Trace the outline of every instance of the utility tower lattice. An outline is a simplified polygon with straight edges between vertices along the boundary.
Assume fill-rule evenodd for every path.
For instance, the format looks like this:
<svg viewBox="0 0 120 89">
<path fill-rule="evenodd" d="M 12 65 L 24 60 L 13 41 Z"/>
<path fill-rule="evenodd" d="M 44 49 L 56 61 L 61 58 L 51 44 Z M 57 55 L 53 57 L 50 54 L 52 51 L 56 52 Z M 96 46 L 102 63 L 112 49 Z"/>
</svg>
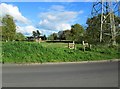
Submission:
<svg viewBox="0 0 120 89">
<path fill-rule="evenodd" d="M 96 0 L 96 2 L 93 2 L 93 4 L 92 13 L 91 13 L 93 17 L 96 16 L 101 15 L 101 22 L 100 37 L 100 42 L 104 41 L 103 40 L 103 34 L 110 35 L 111 37 L 111 41 L 112 45 L 116 45 L 116 39 L 117 33 L 116 28 L 116 24 L 119 24 L 120 26 L 120 23 L 116 23 L 115 19 L 115 15 L 116 16 L 120 17 L 120 1 L 116 0 Z M 109 33 L 106 33 L 103 31 L 108 30 L 109 30 Z M 103 28 L 106 26 L 107 24 L 107 28 Z"/>
</svg>

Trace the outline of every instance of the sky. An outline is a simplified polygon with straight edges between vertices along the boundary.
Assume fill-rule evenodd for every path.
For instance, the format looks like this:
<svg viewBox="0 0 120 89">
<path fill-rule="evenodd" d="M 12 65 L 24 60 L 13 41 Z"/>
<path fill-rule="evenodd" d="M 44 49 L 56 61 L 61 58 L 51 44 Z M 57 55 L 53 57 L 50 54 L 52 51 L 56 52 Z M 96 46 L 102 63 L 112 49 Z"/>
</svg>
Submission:
<svg viewBox="0 0 120 89">
<path fill-rule="evenodd" d="M 84 26 L 86 25 L 86 22 L 87 18 L 91 16 L 92 6 L 92 2 L 2 2 L 0 5 L 1 10 L 0 15 L 0 17 L 2 17 L 6 15 L 6 14 L 10 14 L 14 19 L 17 26 L 17 28 L 16 26 L 17 32 L 21 32 L 22 33 L 26 36 L 32 36 L 32 31 L 34 31 L 39 30 L 44 36 L 44 34 L 48 36 L 49 35 L 52 33 L 57 32 L 63 30 L 71 29 L 71 25 L 73 25 L 77 23 Z"/>
</svg>

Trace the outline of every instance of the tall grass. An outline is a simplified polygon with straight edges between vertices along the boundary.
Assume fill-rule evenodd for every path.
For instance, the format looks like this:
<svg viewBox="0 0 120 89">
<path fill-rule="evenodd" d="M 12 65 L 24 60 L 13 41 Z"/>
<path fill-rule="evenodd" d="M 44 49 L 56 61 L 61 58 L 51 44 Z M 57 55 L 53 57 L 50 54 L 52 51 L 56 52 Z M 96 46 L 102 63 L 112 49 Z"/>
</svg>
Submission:
<svg viewBox="0 0 120 89">
<path fill-rule="evenodd" d="M 67 48 L 67 44 L 61 43 L 43 43 L 21 42 L 3 42 L 2 45 L 2 60 L 3 58 L 4 62 L 13 63 L 35 63 L 52 62 L 68 62 L 79 61 L 96 60 L 113 59 L 114 59 L 118 58 L 118 54 L 119 54 L 118 50 L 116 48 L 100 47 L 93 47 L 91 51 L 85 51 L 81 50 L 81 45 L 78 44 L 76 50 L 69 49 Z"/>
</svg>

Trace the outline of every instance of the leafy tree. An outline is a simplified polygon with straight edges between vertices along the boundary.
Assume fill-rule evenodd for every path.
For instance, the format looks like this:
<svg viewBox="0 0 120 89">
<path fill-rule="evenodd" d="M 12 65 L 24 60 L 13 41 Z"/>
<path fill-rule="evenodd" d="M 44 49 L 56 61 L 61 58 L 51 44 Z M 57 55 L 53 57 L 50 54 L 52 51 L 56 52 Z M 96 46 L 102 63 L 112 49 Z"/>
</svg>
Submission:
<svg viewBox="0 0 120 89">
<path fill-rule="evenodd" d="M 101 15 L 99 14 L 100 15 L 90 18 L 88 18 L 86 23 L 87 23 L 88 26 L 85 32 L 85 35 L 84 36 L 86 41 L 88 41 L 90 43 L 96 44 L 101 42 L 99 42 L 100 38 L 99 40 L 100 36 L 101 22 Z M 103 34 L 104 32 L 103 36 L 102 43 L 109 43 L 111 38 L 110 32 L 111 34 L 111 30 L 107 28 L 110 28 L 110 25 L 108 24 L 105 24 L 103 26 Z M 115 16 L 116 26 L 120 23 L 120 18 Z M 107 19 L 107 21 L 109 24 L 110 21 L 110 19 Z M 117 29 L 116 29 L 118 33 L 119 31 L 118 27 Z"/>
<path fill-rule="evenodd" d="M 79 43 L 81 43 L 82 39 L 83 41 L 84 28 L 79 24 L 74 24 L 76 25 L 72 25 L 70 30 L 59 31 L 58 34 L 58 38 L 61 40 L 73 40 Z"/>
<path fill-rule="evenodd" d="M 58 39 L 61 40 L 62 40 L 62 37 L 63 31 L 59 31 L 58 34 Z"/>
<path fill-rule="evenodd" d="M 39 37 L 41 34 L 38 29 L 36 32 L 37 33 L 37 37 Z"/>
<path fill-rule="evenodd" d="M 41 34 L 38 29 L 37 31 L 33 31 L 33 37 L 35 38 L 39 38 L 39 37 Z"/>
<path fill-rule="evenodd" d="M 21 33 L 16 33 L 16 39 L 14 40 L 18 41 L 22 41 L 25 40 L 25 36 Z"/>
<path fill-rule="evenodd" d="M 71 26 L 71 31 L 72 39 L 78 42 L 81 42 L 83 37 L 84 29 L 80 24 L 76 24 Z"/>
<path fill-rule="evenodd" d="M 16 28 L 16 26 L 12 16 L 8 15 L 6 15 L 6 16 L 2 18 L 2 39 L 8 41 L 10 41 L 15 40 Z"/>
<path fill-rule="evenodd" d="M 115 17 L 116 28 L 117 32 L 116 30 L 117 34 L 116 41 L 118 43 L 120 43 L 120 17 Z"/>
<path fill-rule="evenodd" d="M 57 40 L 55 39 L 64 40 L 73 40 L 77 42 L 77 43 L 81 43 L 82 39 L 83 41 L 84 28 L 79 24 L 76 24 L 72 25 L 70 30 L 59 31 L 58 34 L 54 33 L 49 36 L 49 39 L 52 40 Z"/>
<path fill-rule="evenodd" d="M 0 42 L 2 39 L 2 26 L 0 26 Z"/>
<path fill-rule="evenodd" d="M 47 40 L 47 38 L 45 34 L 43 37 L 43 40 Z"/>
<path fill-rule="evenodd" d="M 100 29 L 99 31 L 100 27 L 100 17 L 98 16 L 99 17 L 88 18 L 87 20 L 87 24 L 88 26 L 85 33 L 87 33 L 83 36 L 85 36 L 85 41 L 88 41 L 90 43 L 94 43 L 99 42 L 99 37 Z"/>
<path fill-rule="evenodd" d="M 70 30 L 66 30 L 64 31 L 60 31 L 58 32 L 58 36 L 60 40 L 72 40 L 71 31 Z"/>
<path fill-rule="evenodd" d="M 34 30 L 33 33 L 33 37 L 36 38 L 37 34 Z"/>
<path fill-rule="evenodd" d="M 57 33 L 55 33 L 51 34 L 48 38 L 50 40 L 57 40 L 58 36 L 57 37 Z"/>
</svg>

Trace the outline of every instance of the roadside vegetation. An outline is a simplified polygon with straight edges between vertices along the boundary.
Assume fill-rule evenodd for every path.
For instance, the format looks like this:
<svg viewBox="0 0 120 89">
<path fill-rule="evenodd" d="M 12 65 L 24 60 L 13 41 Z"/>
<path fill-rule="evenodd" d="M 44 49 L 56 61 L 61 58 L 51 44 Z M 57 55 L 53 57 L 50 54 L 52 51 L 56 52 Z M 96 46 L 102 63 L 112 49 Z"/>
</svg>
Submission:
<svg viewBox="0 0 120 89">
<path fill-rule="evenodd" d="M 19 31 L 19 34 L 16 30 L 17 27 L 14 20 L 12 16 L 8 15 L 7 15 L 1 19 L 2 25 L 1 27 L 0 25 L 0 36 L 2 47 L 0 50 L 0 52 L 2 48 L 2 51 L 0 55 L 1 58 L 2 56 L 2 60 L 0 60 L 0 62 L 11 63 L 34 63 L 53 62 L 67 62 L 80 61 L 99 60 L 104 60 L 119 59 L 120 57 L 120 45 L 119 47 L 120 41 L 120 35 L 116 35 L 115 45 L 112 45 L 111 34 L 110 29 L 107 29 L 108 25 L 104 25 L 104 31 L 102 32 L 105 32 L 111 35 L 107 35 L 103 34 L 103 38 L 101 43 L 99 40 L 100 40 L 100 19 L 101 15 L 100 15 L 90 18 L 87 19 L 86 24 L 88 25 L 87 27 L 83 27 L 83 26 L 77 23 L 71 26 L 71 29 L 68 29 L 60 31 L 57 33 L 53 33 L 46 37 L 46 35 L 41 36 L 41 34 L 39 30 L 33 32 L 32 36 L 28 37 L 25 37 L 24 34 L 20 33 Z M 63 40 L 68 41 L 74 41 L 76 46 L 76 49 L 69 49 L 68 47 L 68 43 L 61 43 Z M 116 29 L 119 34 L 120 32 L 120 28 L 118 27 L 120 20 L 120 18 L 119 17 L 115 17 L 116 25 L 117 28 Z M 87 45 L 86 46 L 90 45 L 93 47 L 83 50 L 83 43 L 84 41 Z M 46 40 L 53 41 L 59 41 L 59 43 L 49 43 L 48 44 Z M 1 38 L 2 36 L 2 40 Z"/>
<path fill-rule="evenodd" d="M 28 42 L 3 42 L 2 45 L 3 45 L 2 50 L 2 60 L 6 63 L 35 63 L 52 62 L 70 62 L 81 61 L 98 60 L 105 60 L 105 59 L 109 60 L 114 59 L 118 59 L 118 51 L 116 47 L 109 47 L 109 48 L 105 46 L 95 46 L 90 50 L 83 51 L 82 47 L 83 46 L 79 44 L 75 45 L 77 46 L 76 50 L 72 49 L 68 49 L 67 44 L 65 43 L 44 43 Z"/>
</svg>

